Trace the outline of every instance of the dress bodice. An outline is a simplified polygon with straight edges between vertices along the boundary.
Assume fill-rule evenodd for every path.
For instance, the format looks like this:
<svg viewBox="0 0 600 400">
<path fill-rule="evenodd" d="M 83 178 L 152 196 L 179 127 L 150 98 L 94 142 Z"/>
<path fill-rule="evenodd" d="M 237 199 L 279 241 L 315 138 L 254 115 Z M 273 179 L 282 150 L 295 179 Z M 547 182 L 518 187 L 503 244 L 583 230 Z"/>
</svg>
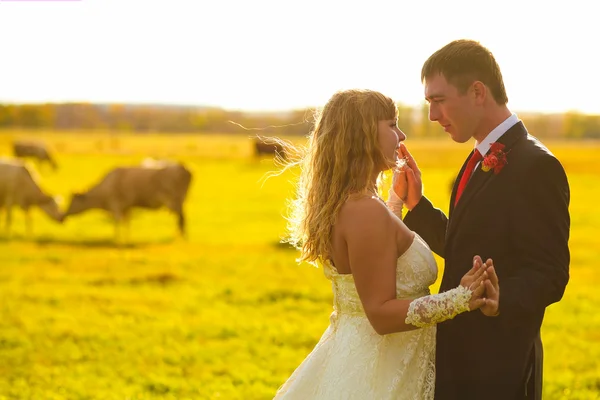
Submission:
<svg viewBox="0 0 600 400">
<path fill-rule="evenodd" d="M 437 266 L 432 253 L 425 241 L 424 241 L 416 232 L 414 238 L 408 249 L 397 259 L 396 270 L 396 298 L 401 299 L 413 299 L 431 294 L 429 288 L 437 279 Z M 364 310 L 361 301 L 357 292 L 352 274 L 338 274 L 334 266 L 326 262 L 323 266 L 326 277 L 332 282 L 334 302 L 334 310 L 340 315 L 364 315 Z"/>
</svg>

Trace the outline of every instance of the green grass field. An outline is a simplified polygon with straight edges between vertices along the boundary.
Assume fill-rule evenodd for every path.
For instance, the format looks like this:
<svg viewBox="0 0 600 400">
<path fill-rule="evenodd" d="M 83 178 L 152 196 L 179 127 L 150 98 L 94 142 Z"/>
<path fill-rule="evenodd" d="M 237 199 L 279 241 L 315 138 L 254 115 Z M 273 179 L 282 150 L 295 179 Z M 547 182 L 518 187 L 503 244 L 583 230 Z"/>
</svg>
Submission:
<svg viewBox="0 0 600 400">
<path fill-rule="evenodd" d="M 118 135 L 90 133 L 38 133 L 0 132 L 0 155 L 9 153 L 9 144 L 14 137 L 42 137 L 57 151 L 58 171 L 38 167 L 39 182 L 49 193 L 64 196 L 66 206 L 70 193 L 88 188 L 113 166 L 136 163 L 149 156 L 181 159 L 195 174 L 186 206 L 189 222 L 189 240 L 177 239 L 175 218 L 166 211 L 139 211 L 134 214 L 129 245 L 114 245 L 112 221 L 100 211 L 76 216 L 59 226 L 36 209 L 32 237 L 26 237 L 22 213 L 15 211 L 12 238 L 0 233 L 0 399 L 269 399 L 312 348 L 328 325 L 332 304 L 330 285 L 319 269 L 295 263 L 296 251 L 278 243 L 285 232 L 285 203 L 293 189 L 294 170 L 261 182 L 263 175 L 278 168 L 270 159 L 254 160 L 248 136 L 200 135 Z M 571 279 L 562 302 L 548 307 L 542 331 L 545 348 L 544 399 L 600 399 L 600 215 L 596 204 L 600 195 L 600 143 L 548 142 L 549 148 L 564 162 L 572 192 Z M 447 209 L 450 182 L 471 146 L 454 144 L 447 138 L 412 143 L 410 139 L 406 142 L 423 170 L 426 195 L 442 208 Z M 443 262 L 437 258 L 441 278 Z"/>
</svg>

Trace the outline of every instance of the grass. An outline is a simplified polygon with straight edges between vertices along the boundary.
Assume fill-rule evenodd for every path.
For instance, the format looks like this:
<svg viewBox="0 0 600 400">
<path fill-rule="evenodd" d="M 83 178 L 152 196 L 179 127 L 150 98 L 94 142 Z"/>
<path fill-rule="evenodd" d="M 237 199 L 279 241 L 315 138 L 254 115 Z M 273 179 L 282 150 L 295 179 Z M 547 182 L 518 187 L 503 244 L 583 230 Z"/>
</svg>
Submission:
<svg viewBox="0 0 600 400">
<path fill-rule="evenodd" d="M 294 170 L 262 182 L 264 174 L 277 168 L 269 158 L 254 160 L 247 136 L 205 135 L 116 135 L 89 132 L 67 133 L 11 131 L 0 133 L 0 155 L 9 153 L 9 142 L 16 137 L 42 137 L 57 151 L 58 171 L 38 167 L 39 182 L 48 192 L 68 198 L 72 192 L 84 190 L 115 165 L 136 163 L 149 156 L 178 158 L 188 165 L 194 177 L 186 207 L 189 220 L 189 240 L 176 238 L 176 219 L 166 211 L 137 211 L 133 217 L 131 242 L 123 246 L 114 245 L 112 221 L 100 211 L 76 216 L 59 226 L 35 210 L 33 237 L 26 237 L 22 213 L 15 212 L 12 237 L 0 236 L 0 399 L 269 399 L 312 348 L 328 325 L 332 302 L 330 285 L 319 269 L 295 263 L 296 252 L 278 242 L 285 231 L 285 201 L 293 192 Z M 547 308 L 542 334 L 545 347 L 544 399 L 600 399 L 600 300 L 598 262 L 600 258 L 600 213 L 595 206 L 600 188 L 599 144 L 594 142 L 548 142 L 548 146 L 564 162 L 572 192 L 571 279 L 562 301 Z M 450 182 L 468 151 L 468 145 L 457 145 L 444 138 L 434 141 L 406 142 L 423 170 L 426 195 L 444 210 L 448 202 Z M 437 258 L 441 278 L 443 262 Z"/>
</svg>

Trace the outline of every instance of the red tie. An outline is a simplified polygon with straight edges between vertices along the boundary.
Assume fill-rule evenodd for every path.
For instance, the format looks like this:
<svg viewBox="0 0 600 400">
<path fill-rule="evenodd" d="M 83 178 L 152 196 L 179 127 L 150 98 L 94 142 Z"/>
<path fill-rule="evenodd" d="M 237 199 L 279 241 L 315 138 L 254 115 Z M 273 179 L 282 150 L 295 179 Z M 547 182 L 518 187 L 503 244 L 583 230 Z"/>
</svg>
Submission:
<svg viewBox="0 0 600 400">
<path fill-rule="evenodd" d="M 459 183 L 455 199 L 455 207 L 458 202 L 472 174 L 476 164 L 483 158 L 480 152 L 476 148 L 474 152 L 468 162 L 464 172 Z"/>
</svg>

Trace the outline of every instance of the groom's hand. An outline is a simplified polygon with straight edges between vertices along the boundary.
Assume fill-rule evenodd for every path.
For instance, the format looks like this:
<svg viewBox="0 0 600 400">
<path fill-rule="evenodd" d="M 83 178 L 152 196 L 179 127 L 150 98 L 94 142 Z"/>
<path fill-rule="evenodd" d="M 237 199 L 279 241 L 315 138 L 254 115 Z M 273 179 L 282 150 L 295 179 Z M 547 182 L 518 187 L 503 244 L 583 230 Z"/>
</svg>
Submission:
<svg viewBox="0 0 600 400">
<path fill-rule="evenodd" d="M 485 298 L 486 296 L 485 303 L 480 309 L 483 314 L 490 317 L 499 315 L 499 301 L 500 293 L 499 280 L 494 268 L 492 259 L 488 259 L 486 262 L 487 267 L 487 271 L 489 279 L 485 281 Z"/>
<path fill-rule="evenodd" d="M 402 169 L 405 175 L 405 179 L 398 179 L 394 186 L 394 191 L 399 195 L 406 195 L 402 199 L 408 210 L 412 210 L 419 202 L 421 200 L 423 187 L 421 177 L 421 172 L 418 167 L 415 160 L 407 149 L 404 143 L 402 142 L 398 151 L 399 157 L 404 158 L 408 161 Z"/>
</svg>

